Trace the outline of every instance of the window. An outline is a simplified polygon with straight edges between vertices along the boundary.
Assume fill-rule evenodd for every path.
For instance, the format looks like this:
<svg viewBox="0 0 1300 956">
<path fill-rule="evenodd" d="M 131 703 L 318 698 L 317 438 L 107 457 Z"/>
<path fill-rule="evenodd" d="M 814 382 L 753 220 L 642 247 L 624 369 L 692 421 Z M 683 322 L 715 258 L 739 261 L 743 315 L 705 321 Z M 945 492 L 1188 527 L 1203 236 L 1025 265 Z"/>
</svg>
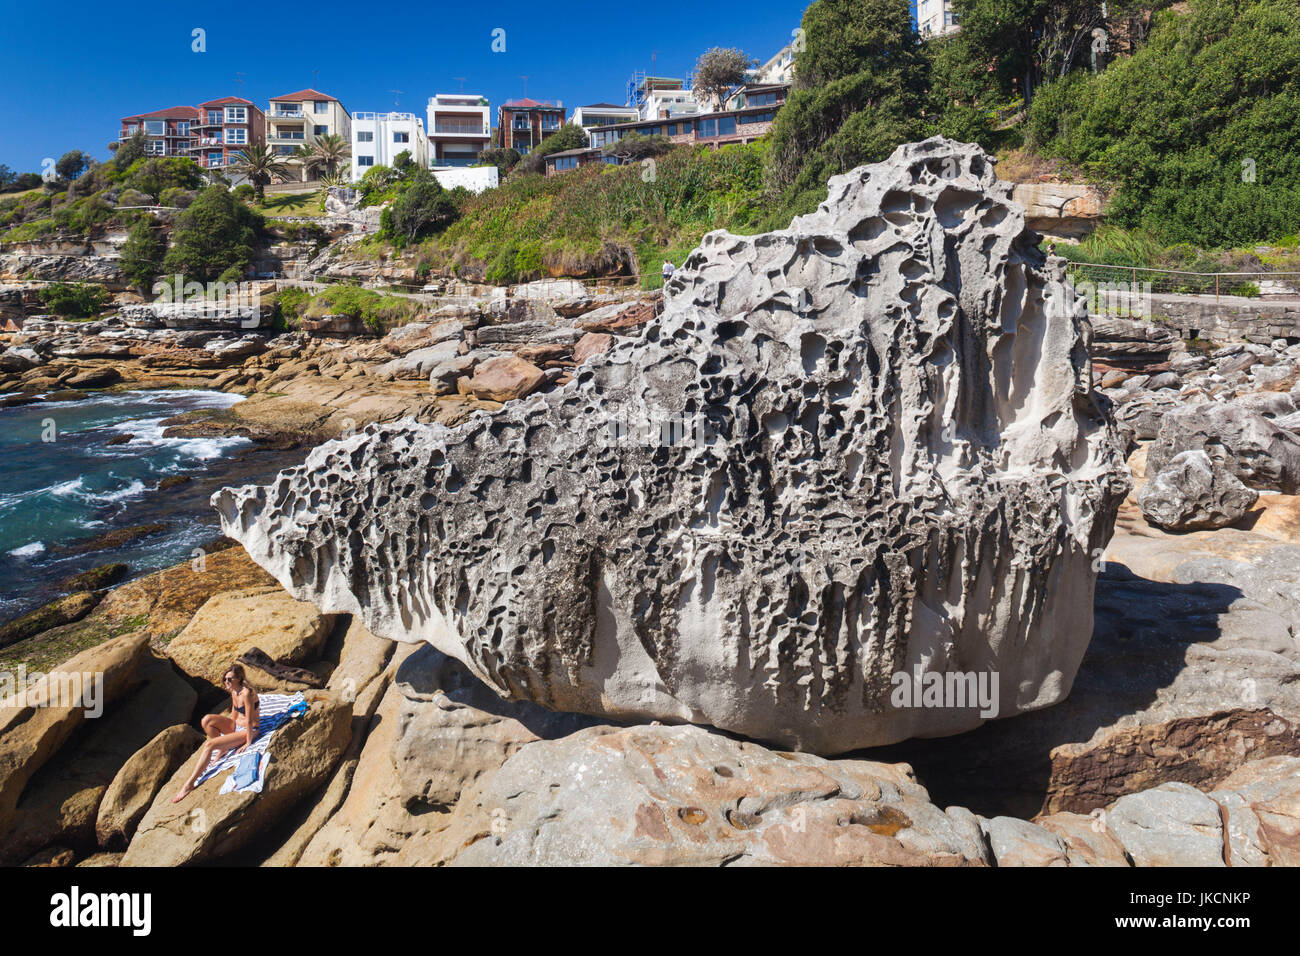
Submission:
<svg viewBox="0 0 1300 956">
<path fill-rule="evenodd" d="M 222 119 L 222 112 L 219 110 L 207 110 L 207 121 L 208 125 L 221 125 Z"/>
<path fill-rule="evenodd" d="M 127 124 L 127 133 L 131 135 L 135 134 L 139 128 L 138 124 Z"/>
<path fill-rule="evenodd" d="M 774 92 L 768 92 L 749 96 L 747 99 L 747 106 L 758 106 L 775 105 L 777 101 L 777 94 Z"/>
<path fill-rule="evenodd" d="M 150 140 L 145 142 L 145 153 L 151 155 L 165 155 L 165 145 L 162 141 L 156 140 Z"/>
<path fill-rule="evenodd" d="M 773 122 L 776 115 L 776 111 L 765 111 L 759 113 L 747 115 L 741 118 L 741 122 L 745 124 L 753 124 Z"/>
<path fill-rule="evenodd" d="M 225 123 L 247 123 L 247 111 L 245 107 L 230 106 L 225 108 Z"/>
<path fill-rule="evenodd" d="M 668 124 L 667 129 L 667 135 L 671 137 L 672 136 L 677 136 L 678 124 L 672 123 L 674 124 Z"/>
<path fill-rule="evenodd" d="M 240 128 L 226 128 L 224 131 L 224 142 L 228 144 L 243 144 L 247 143 L 247 130 Z"/>
<path fill-rule="evenodd" d="M 317 114 L 322 114 L 328 112 L 328 101 L 313 101 L 314 111 Z"/>
<path fill-rule="evenodd" d="M 357 131 L 357 141 L 360 143 L 372 143 L 374 140 L 374 135 L 373 131 Z"/>
<path fill-rule="evenodd" d="M 164 135 L 165 129 L 165 122 L 160 120 L 158 121 L 145 121 L 143 125 L 147 135 Z"/>
<path fill-rule="evenodd" d="M 410 139 L 408 132 L 396 131 L 393 134 L 393 143 L 409 143 Z"/>
<path fill-rule="evenodd" d="M 736 134 L 736 119 L 733 115 L 719 118 L 718 123 L 718 134 L 723 136 Z"/>
<path fill-rule="evenodd" d="M 557 171 L 571 169 L 578 167 L 578 158 L 575 156 L 569 156 L 567 157 L 557 157 L 554 161 L 554 167 Z"/>
<path fill-rule="evenodd" d="M 328 125 L 314 125 L 313 129 L 314 135 L 319 136 L 328 134 Z"/>
<path fill-rule="evenodd" d="M 176 136 L 190 136 L 190 125 L 188 120 L 183 120 L 176 124 Z"/>
<path fill-rule="evenodd" d="M 358 167 L 368 167 L 374 165 L 374 156 L 357 156 L 357 163 Z"/>
<path fill-rule="evenodd" d="M 218 151 L 207 153 L 207 165 L 210 167 L 220 166 L 222 161 L 222 153 Z"/>
</svg>

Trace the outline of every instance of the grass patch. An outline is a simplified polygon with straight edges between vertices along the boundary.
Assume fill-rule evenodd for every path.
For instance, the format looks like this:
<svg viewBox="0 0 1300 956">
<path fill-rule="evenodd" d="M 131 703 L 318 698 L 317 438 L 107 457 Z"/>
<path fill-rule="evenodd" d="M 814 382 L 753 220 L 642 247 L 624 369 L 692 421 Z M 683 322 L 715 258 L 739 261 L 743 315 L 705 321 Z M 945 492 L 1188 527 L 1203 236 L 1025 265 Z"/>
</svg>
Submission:
<svg viewBox="0 0 1300 956">
<path fill-rule="evenodd" d="M 268 196 L 262 204 L 253 206 L 254 209 L 268 217 L 323 217 L 324 213 L 321 209 L 322 191 L 318 189 L 309 193 L 287 194 Z"/>
</svg>

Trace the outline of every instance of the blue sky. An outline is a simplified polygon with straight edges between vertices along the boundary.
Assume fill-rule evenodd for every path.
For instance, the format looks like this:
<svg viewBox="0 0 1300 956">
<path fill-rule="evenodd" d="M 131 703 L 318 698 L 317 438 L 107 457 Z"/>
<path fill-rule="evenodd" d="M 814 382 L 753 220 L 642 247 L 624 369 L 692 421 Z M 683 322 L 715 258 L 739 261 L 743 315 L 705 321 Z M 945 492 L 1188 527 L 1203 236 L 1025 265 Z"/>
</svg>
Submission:
<svg viewBox="0 0 1300 956">
<path fill-rule="evenodd" d="M 622 103 L 631 71 L 653 69 L 658 75 L 687 76 L 699 54 L 711 46 L 735 46 L 763 61 L 788 41 L 809 0 L 714 0 L 691 4 L 580 3 L 567 0 L 481 3 L 278 4 L 231 2 L 209 7 L 151 1 L 114 3 L 69 0 L 63 4 L 10 4 L 0 36 L 0 58 L 7 81 L 0 90 L 0 161 L 19 171 L 39 171 L 43 159 L 77 147 L 103 159 L 124 115 L 240 94 L 265 109 L 268 98 L 312 87 L 339 98 L 350 111 L 393 109 L 394 89 L 401 89 L 400 108 L 423 117 L 429 95 L 459 90 L 462 75 L 466 91 L 481 92 L 495 104 L 525 93 L 539 99 L 561 99 L 568 108 L 599 101 Z M 193 28 L 206 29 L 206 53 L 191 51 Z M 505 29 L 506 52 L 491 51 L 493 29 Z M 244 73 L 241 94 L 235 74 Z"/>
</svg>

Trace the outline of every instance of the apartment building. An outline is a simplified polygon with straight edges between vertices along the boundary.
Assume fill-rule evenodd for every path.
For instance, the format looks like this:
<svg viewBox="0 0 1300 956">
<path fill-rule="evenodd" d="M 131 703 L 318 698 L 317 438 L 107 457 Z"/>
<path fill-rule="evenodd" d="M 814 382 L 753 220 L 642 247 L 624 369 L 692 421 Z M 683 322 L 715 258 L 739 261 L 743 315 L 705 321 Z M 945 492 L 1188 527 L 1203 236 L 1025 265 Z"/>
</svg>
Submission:
<svg viewBox="0 0 1300 956">
<path fill-rule="evenodd" d="M 760 84 L 781 84 L 790 85 L 793 81 L 795 52 L 792 44 L 787 44 L 770 58 L 751 72 L 751 81 Z"/>
<path fill-rule="evenodd" d="M 637 109 L 639 118 L 643 120 L 663 119 L 670 116 L 689 115 L 707 111 L 710 106 L 698 102 L 694 94 L 688 87 L 686 81 L 680 78 L 650 76 L 635 73 L 629 83 L 628 105 Z"/>
<path fill-rule="evenodd" d="M 959 27 L 956 14 L 953 9 L 952 0 L 916 0 L 916 18 L 919 32 L 922 37 L 940 36 L 957 31 Z"/>
<path fill-rule="evenodd" d="M 393 166 L 397 156 L 404 152 L 409 153 L 411 160 L 425 166 L 429 166 L 429 143 L 422 119 L 411 113 L 399 112 L 376 113 L 372 112 L 359 112 L 352 115 L 352 130 L 351 149 L 352 153 L 351 176 L 353 182 L 359 181 L 367 171 L 377 165 Z"/>
<path fill-rule="evenodd" d="M 491 145 L 491 117 L 489 100 L 478 94 L 459 93 L 455 94 L 436 94 L 428 100 L 426 129 L 429 145 L 429 164 L 433 167 L 465 167 L 477 162 L 478 154 Z"/>
<path fill-rule="evenodd" d="M 119 143 L 132 137 L 142 130 L 146 138 L 144 144 L 146 154 L 152 156 L 190 156 L 197 137 L 196 127 L 200 116 L 199 109 L 187 106 L 176 106 L 170 108 L 121 118 L 118 139 Z"/>
<path fill-rule="evenodd" d="M 498 108 L 498 127 L 500 142 L 503 147 L 513 147 L 522 154 L 527 154 L 544 139 L 564 125 L 566 112 L 561 101 L 552 102 L 525 98 L 507 101 Z"/>
<path fill-rule="evenodd" d="M 300 182 L 318 179 L 323 171 L 322 167 L 310 164 L 292 156 L 298 147 L 310 148 L 324 135 L 337 135 L 350 142 L 352 137 L 352 116 L 338 99 L 313 89 L 307 89 L 271 98 L 267 111 L 267 143 L 289 165 Z"/>
<path fill-rule="evenodd" d="M 194 128 L 199 137 L 189 153 L 203 169 L 224 169 L 235 161 L 235 156 L 254 144 L 266 142 L 266 115 L 250 101 L 236 96 L 224 96 L 217 100 L 211 100 L 198 106 L 199 118 Z"/>
<path fill-rule="evenodd" d="M 591 148 L 602 148 L 617 142 L 630 133 L 665 136 L 678 144 L 702 144 L 714 146 L 750 142 L 769 131 L 780 107 L 775 104 L 720 111 L 697 115 L 681 115 L 652 120 L 594 128 L 590 133 Z"/>
</svg>

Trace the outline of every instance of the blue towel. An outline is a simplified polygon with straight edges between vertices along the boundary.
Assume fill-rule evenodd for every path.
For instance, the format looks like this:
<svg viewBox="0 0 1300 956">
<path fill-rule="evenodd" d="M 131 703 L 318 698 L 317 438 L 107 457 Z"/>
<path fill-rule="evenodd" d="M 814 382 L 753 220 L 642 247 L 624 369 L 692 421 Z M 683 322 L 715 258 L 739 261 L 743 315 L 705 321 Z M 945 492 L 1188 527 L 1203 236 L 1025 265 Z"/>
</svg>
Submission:
<svg viewBox="0 0 1300 956">
<path fill-rule="evenodd" d="M 234 785 L 235 789 L 242 789 L 252 784 L 257 778 L 261 757 L 260 753 L 247 751 L 242 753 L 233 773 Z"/>
</svg>

